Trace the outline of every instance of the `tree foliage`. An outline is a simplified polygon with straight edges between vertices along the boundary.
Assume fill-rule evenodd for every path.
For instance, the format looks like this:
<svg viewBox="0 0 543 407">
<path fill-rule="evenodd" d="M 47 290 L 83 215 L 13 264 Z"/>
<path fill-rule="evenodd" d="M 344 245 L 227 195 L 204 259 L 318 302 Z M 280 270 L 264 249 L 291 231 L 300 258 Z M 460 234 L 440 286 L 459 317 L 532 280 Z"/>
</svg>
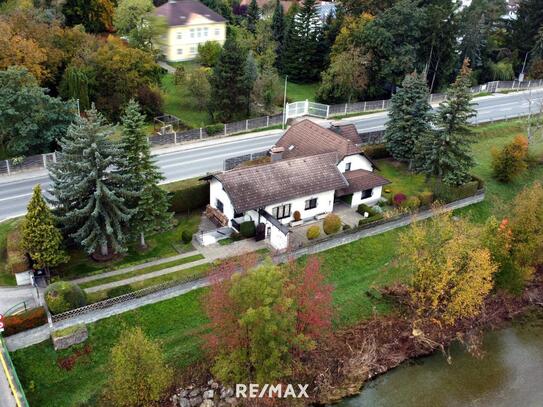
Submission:
<svg viewBox="0 0 543 407">
<path fill-rule="evenodd" d="M 208 41 L 204 43 L 199 45 L 198 46 L 198 56 L 197 58 L 199 63 L 205 67 L 209 67 L 211 68 L 215 66 L 219 58 L 221 51 L 221 46 L 218 42 L 214 41 Z"/>
<path fill-rule="evenodd" d="M 526 171 L 527 167 L 528 149 L 528 139 L 522 135 L 517 135 L 512 142 L 503 147 L 501 150 L 494 149 L 492 152 L 492 168 L 494 178 L 501 182 L 508 183 Z"/>
<path fill-rule="evenodd" d="M 145 407 L 155 405 L 166 392 L 173 380 L 173 370 L 166 365 L 164 354 L 159 345 L 148 338 L 139 327 L 123 329 L 119 338 L 112 349 L 108 369 L 108 383 L 104 395 L 105 400 L 112 405 L 122 407 Z"/>
<path fill-rule="evenodd" d="M 93 33 L 111 32 L 113 28 L 112 17 L 114 13 L 115 2 L 111 0 L 66 0 L 62 7 L 62 12 L 66 19 L 66 24 L 70 26 L 83 25 L 86 31 Z"/>
<path fill-rule="evenodd" d="M 246 16 L 247 28 L 250 32 L 254 33 L 256 29 L 256 24 L 260 18 L 260 10 L 259 8 L 256 0 L 251 0 L 247 9 L 247 10 Z"/>
</svg>

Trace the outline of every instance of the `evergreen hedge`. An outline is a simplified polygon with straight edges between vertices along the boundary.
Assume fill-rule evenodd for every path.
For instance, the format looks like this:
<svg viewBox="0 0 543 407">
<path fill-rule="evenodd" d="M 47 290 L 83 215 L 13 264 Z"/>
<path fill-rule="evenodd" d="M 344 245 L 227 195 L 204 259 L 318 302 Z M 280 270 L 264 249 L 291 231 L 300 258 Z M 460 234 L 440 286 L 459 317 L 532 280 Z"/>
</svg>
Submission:
<svg viewBox="0 0 543 407">
<path fill-rule="evenodd" d="M 170 210 L 176 213 L 185 214 L 193 210 L 202 209 L 209 203 L 209 183 L 202 181 L 201 183 L 188 185 L 188 186 L 178 189 L 171 193 L 170 202 Z"/>
<path fill-rule="evenodd" d="M 66 281 L 60 281 L 52 284 L 47 287 L 44 294 L 44 298 L 51 313 L 56 314 L 62 313 L 86 305 L 86 294 L 77 284 Z"/>
<path fill-rule="evenodd" d="M 255 225 L 253 221 L 247 221 L 240 224 L 240 232 L 243 237 L 247 238 L 254 237 L 256 233 L 256 229 Z"/>
</svg>

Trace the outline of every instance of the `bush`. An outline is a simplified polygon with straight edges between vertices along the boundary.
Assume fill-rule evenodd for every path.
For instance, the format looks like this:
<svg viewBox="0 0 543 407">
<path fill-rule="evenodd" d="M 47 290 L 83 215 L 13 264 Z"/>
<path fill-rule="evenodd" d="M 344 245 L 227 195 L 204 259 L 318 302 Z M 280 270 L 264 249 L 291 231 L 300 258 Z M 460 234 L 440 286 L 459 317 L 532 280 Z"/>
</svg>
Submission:
<svg viewBox="0 0 543 407">
<path fill-rule="evenodd" d="M 376 214 L 376 215 L 369 218 L 360 219 L 358 223 L 358 225 L 359 227 L 364 225 L 367 224 L 375 222 L 384 218 L 382 214 Z"/>
<path fill-rule="evenodd" d="M 247 238 L 254 237 L 256 233 L 256 229 L 255 225 L 253 221 L 247 221 L 240 224 L 240 232 L 243 237 Z"/>
<path fill-rule="evenodd" d="M 234 241 L 239 241 L 241 238 L 242 237 L 240 233 L 236 231 L 235 231 L 231 233 L 230 238 Z"/>
<path fill-rule="evenodd" d="M 218 42 L 214 41 L 208 41 L 198 46 L 198 55 L 197 59 L 200 64 L 207 67 L 214 67 L 218 60 L 222 47 Z"/>
<path fill-rule="evenodd" d="M 344 231 L 350 230 L 351 228 L 352 227 L 348 224 L 344 224 L 342 228 Z"/>
<path fill-rule="evenodd" d="M 181 236 L 182 241 L 186 244 L 191 243 L 192 239 L 192 234 L 187 230 L 183 230 Z"/>
<path fill-rule="evenodd" d="M 28 258 L 22 248 L 22 237 L 19 229 L 17 228 L 7 233 L 6 250 L 6 255 L 7 259 L 6 264 L 7 271 L 12 274 L 26 271 L 31 268 Z"/>
<path fill-rule="evenodd" d="M 393 196 L 392 203 L 396 206 L 402 206 L 402 205 L 407 198 L 407 197 L 405 194 L 401 193 L 397 193 Z"/>
<path fill-rule="evenodd" d="M 478 191 L 479 181 L 471 181 L 459 186 L 454 186 L 448 185 L 440 181 L 435 181 L 432 185 L 432 189 L 436 200 L 439 200 L 440 202 L 447 203 L 468 197 L 472 196 Z"/>
<path fill-rule="evenodd" d="M 378 159 L 387 158 L 391 156 L 389 152 L 386 148 L 386 144 L 375 144 L 377 145 L 372 145 L 363 147 L 362 150 L 367 156 L 373 159 Z"/>
<path fill-rule="evenodd" d="M 160 91 L 156 89 L 144 85 L 139 87 L 137 93 L 137 100 L 141 108 L 142 113 L 147 117 L 147 119 L 151 120 L 155 117 L 162 115 L 163 109 L 163 100 Z"/>
<path fill-rule="evenodd" d="M 209 202 L 209 183 L 201 181 L 202 182 L 184 187 L 175 191 L 171 194 L 169 210 L 178 213 L 186 214 L 187 212 L 198 209 L 203 209 Z"/>
<path fill-rule="evenodd" d="M 364 214 L 366 211 L 369 215 L 370 218 L 376 214 L 376 211 L 371 207 L 365 204 L 360 204 L 357 209 L 357 211 L 360 215 L 364 215 Z"/>
<path fill-rule="evenodd" d="M 134 291 L 132 287 L 129 285 L 125 285 L 121 286 L 115 287 L 107 291 L 107 298 L 112 298 L 117 297 L 130 293 Z"/>
<path fill-rule="evenodd" d="M 45 310 L 42 306 L 38 308 L 35 308 L 16 315 L 5 316 L 4 319 L 5 330 L 4 332 L 5 336 L 11 335 L 27 330 L 43 325 L 47 323 L 47 318 Z"/>
<path fill-rule="evenodd" d="M 485 182 L 481 177 L 474 175 L 472 175 L 472 179 L 478 183 L 478 190 L 480 190 L 484 188 L 485 186 Z"/>
<path fill-rule="evenodd" d="M 325 217 L 323 224 L 323 228 L 324 232 L 328 235 L 336 233 L 341 229 L 342 223 L 340 217 L 335 214 L 331 213 Z"/>
<path fill-rule="evenodd" d="M 433 193 L 430 191 L 422 191 L 418 196 L 421 205 L 428 206 L 432 204 L 433 200 Z"/>
<path fill-rule="evenodd" d="M 420 207 L 421 203 L 420 199 L 416 196 L 410 196 L 403 202 L 402 207 L 406 208 L 410 210 L 414 210 Z"/>
<path fill-rule="evenodd" d="M 47 287 L 44 294 L 45 300 L 51 313 L 57 314 L 81 307 L 86 305 L 86 294 L 77 284 L 65 281 L 60 281 L 52 284 Z"/>
<path fill-rule="evenodd" d="M 301 219 L 301 215 L 299 211 L 295 211 L 293 214 L 294 221 L 300 221 Z"/>
<path fill-rule="evenodd" d="M 309 240 L 313 240 L 319 237 L 320 235 L 320 227 L 317 225 L 312 225 L 307 229 L 306 236 L 308 239 Z"/>
<path fill-rule="evenodd" d="M 224 124 L 212 124 L 204 127 L 205 130 L 208 135 L 211 136 L 224 133 Z"/>
<path fill-rule="evenodd" d="M 492 150 L 492 161 L 493 177 L 501 182 L 508 183 L 527 170 L 528 166 L 527 162 L 528 154 L 528 139 L 522 135 L 517 135 L 512 142 L 504 146 L 502 150 Z"/>
</svg>

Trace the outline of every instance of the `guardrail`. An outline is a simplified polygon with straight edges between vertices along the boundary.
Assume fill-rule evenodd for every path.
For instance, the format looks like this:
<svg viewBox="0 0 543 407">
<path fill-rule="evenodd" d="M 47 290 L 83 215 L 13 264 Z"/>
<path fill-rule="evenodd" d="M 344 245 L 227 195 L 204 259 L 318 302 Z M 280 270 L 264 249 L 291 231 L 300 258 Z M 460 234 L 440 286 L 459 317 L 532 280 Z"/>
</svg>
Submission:
<svg viewBox="0 0 543 407">
<path fill-rule="evenodd" d="M 5 374 L 14 399 L 17 407 L 29 407 L 29 404 L 27 400 L 22 386 L 20 382 L 3 337 L 0 336 L 0 363 Z"/>
</svg>

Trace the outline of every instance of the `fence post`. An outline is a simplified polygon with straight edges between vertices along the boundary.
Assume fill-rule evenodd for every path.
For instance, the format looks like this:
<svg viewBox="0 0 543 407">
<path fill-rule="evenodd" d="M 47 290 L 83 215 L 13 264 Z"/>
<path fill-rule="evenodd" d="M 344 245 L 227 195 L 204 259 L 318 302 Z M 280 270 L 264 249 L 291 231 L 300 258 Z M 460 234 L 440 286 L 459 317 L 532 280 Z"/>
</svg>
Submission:
<svg viewBox="0 0 543 407">
<path fill-rule="evenodd" d="M 147 143 L 150 144 L 150 139 L 151 138 L 147 137 Z"/>
<path fill-rule="evenodd" d="M 8 176 L 12 175 L 11 174 L 9 162 L 9 160 L 5 160 L 7 169 Z"/>
<path fill-rule="evenodd" d="M 267 127 L 269 127 L 269 116 L 267 116 L 266 128 Z"/>
<path fill-rule="evenodd" d="M 175 131 L 174 132 L 174 144 L 177 144 L 177 135 Z"/>
<path fill-rule="evenodd" d="M 248 119 L 246 119 L 246 131 L 248 131 Z"/>
<path fill-rule="evenodd" d="M 382 110 L 385 110 L 385 102 L 387 101 L 383 100 L 382 103 Z"/>
<path fill-rule="evenodd" d="M 224 136 L 227 136 L 227 125 L 225 122 L 224 127 Z"/>
<path fill-rule="evenodd" d="M 42 154 L 43 165 L 45 169 L 46 167 L 47 169 L 47 165 L 46 154 Z"/>
<path fill-rule="evenodd" d="M 432 102 L 433 94 L 430 94 L 429 104 L 433 103 Z"/>
<path fill-rule="evenodd" d="M 202 128 L 199 128 L 199 138 L 202 139 L 203 139 L 203 132 Z"/>
<path fill-rule="evenodd" d="M 328 119 L 329 115 L 330 105 L 327 105 L 326 119 Z"/>
<path fill-rule="evenodd" d="M 307 115 L 308 115 L 309 111 L 309 103 L 308 99 L 305 100 L 304 109 L 305 109 L 304 114 Z"/>
<path fill-rule="evenodd" d="M 54 151 L 53 154 L 53 162 L 56 163 L 57 161 L 56 151 Z"/>
<path fill-rule="evenodd" d="M 344 113 L 346 116 L 347 112 L 348 105 L 349 104 L 345 103 L 344 112 Z"/>
<path fill-rule="evenodd" d="M 367 111 L 366 110 L 366 103 L 368 102 L 364 101 L 363 108 L 363 112 Z"/>
</svg>

